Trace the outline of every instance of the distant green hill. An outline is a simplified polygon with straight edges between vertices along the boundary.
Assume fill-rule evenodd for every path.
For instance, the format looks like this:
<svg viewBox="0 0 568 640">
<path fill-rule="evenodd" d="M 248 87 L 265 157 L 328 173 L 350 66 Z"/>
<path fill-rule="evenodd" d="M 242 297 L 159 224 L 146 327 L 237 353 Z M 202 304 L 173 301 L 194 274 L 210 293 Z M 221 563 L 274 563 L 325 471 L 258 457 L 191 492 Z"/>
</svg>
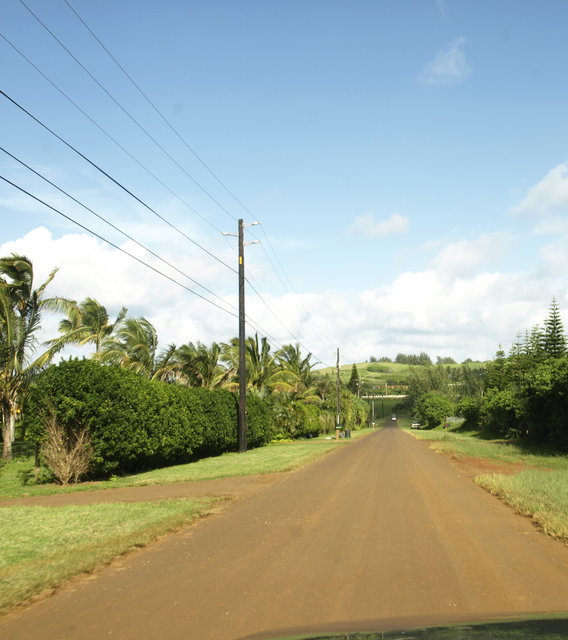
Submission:
<svg viewBox="0 0 568 640">
<path fill-rule="evenodd" d="M 404 387 L 408 384 L 411 371 L 425 365 L 417 365 L 401 364 L 393 362 L 365 362 L 356 364 L 362 391 L 366 393 L 374 392 L 379 393 L 384 392 L 388 394 L 405 393 Z M 340 378 L 345 384 L 349 381 L 354 363 L 340 365 Z M 314 370 L 314 376 L 331 376 L 335 381 L 336 371 L 335 366 Z M 479 362 L 471 362 L 470 367 L 480 367 L 485 365 Z M 440 365 L 454 368 L 461 367 L 460 363 L 455 365 Z"/>
</svg>

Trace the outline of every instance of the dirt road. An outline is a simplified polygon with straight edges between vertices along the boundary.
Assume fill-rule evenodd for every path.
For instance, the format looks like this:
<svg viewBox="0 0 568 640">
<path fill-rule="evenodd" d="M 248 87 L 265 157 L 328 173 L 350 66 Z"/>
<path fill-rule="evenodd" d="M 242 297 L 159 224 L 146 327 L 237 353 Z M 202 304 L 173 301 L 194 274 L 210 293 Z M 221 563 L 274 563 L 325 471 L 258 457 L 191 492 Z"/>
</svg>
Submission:
<svg viewBox="0 0 568 640">
<path fill-rule="evenodd" d="M 490 615 L 535 612 L 568 611 L 568 547 L 539 533 L 532 524 L 480 489 L 447 460 L 393 426 L 345 446 L 313 464 L 237 501 L 222 512 L 119 561 L 90 578 L 77 580 L 54 595 L 0 621 L 0 637 L 13 640 L 154 639 L 229 640 L 273 630 L 374 625 L 360 621 L 398 618 L 394 624 L 473 619 Z"/>
</svg>

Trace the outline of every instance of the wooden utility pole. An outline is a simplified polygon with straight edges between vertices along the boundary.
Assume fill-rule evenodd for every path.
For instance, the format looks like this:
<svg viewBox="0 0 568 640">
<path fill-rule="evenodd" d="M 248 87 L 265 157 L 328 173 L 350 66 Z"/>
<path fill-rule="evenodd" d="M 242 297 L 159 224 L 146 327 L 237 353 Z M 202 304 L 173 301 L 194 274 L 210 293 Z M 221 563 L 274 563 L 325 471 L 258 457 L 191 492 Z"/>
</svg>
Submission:
<svg viewBox="0 0 568 640">
<path fill-rule="evenodd" d="M 339 348 L 337 348 L 337 356 L 336 369 L 337 373 L 336 392 L 336 439 L 339 439 L 340 427 L 340 371 Z"/>
<path fill-rule="evenodd" d="M 258 222 L 254 222 L 247 225 L 243 224 L 243 219 L 238 219 L 238 230 L 237 234 L 225 232 L 222 235 L 231 236 L 236 236 L 238 239 L 238 278 L 239 300 L 239 312 L 238 317 L 239 325 L 238 332 L 239 352 L 238 375 L 238 386 L 239 390 L 238 407 L 237 442 L 239 453 L 246 452 L 247 448 L 246 389 L 247 389 L 246 370 L 246 347 L 245 298 L 245 277 L 244 254 L 244 246 L 250 244 L 255 244 L 261 242 L 258 240 L 246 243 L 244 241 L 244 227 L 261 224 Z"/>
<path fill-rule="evenodd" d="M 246 339 L 245 318 L 245 287 L 244 264 L 244 242 L 243 219 L 238 219 L 238 251 L 239 261 L 238 270 L 239 292 L 239 368 L 238 372 L 239 382 L 238 425 L 238 452 L 246 452 L 247 448 L 246 396 L 246 362 L 245 343 Z"/>
</svg>

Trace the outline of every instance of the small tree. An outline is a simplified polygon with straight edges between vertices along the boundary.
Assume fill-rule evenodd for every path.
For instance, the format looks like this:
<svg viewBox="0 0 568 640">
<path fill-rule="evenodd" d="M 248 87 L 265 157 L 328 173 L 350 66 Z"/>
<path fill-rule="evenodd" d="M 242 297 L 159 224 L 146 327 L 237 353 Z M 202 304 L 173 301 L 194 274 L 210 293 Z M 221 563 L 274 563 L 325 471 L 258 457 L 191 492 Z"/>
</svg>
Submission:
<svg viewBox="0 0 568 640">
<path fill-rule="evenodd" d="M 447 397 L 433 392 L 421 395 L 416 405 L 416 412 L 423 423 L 429 428 L 433 428 L 445 421 L 446 417 L 452 413 L 452 404 Z"/>
<path fill-rule="evenodd" d="M 76 483 L 88 472 L 93 451 L 90 440 L 88 428 L 66 429 L 57 421 L 53 413 L 50 413 L 45 420 L 45 439 L 41 446 L 41 453 L 46 464 L 60 483 L 66 486 L 70 481 Z"/>
<path fill-rule="evenodd" d="M 358 392 L 360 380 L 356 364 L 353 364 L 350 378 L 347 387 L 353 394 Z"/>
</svg>

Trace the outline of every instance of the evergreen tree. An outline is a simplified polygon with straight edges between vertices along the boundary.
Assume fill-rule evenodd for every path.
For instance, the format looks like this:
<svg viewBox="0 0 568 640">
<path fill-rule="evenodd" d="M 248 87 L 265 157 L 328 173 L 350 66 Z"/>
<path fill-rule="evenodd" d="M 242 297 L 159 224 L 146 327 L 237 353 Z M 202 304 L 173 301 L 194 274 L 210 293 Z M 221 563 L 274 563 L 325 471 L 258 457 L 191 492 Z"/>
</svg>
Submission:
<svg viewBox="0 0 568 640">
<path fill-rule="evenodd" d="M 544 331 L 542 334 L 541 342 L 543 351 L 549 356 L 557 358 L 563 356 L 566 352 L 566 339 L 558 305 L 555 297 L 553 297 L 548 316 L 545 322 Z"/>
<path fill-rule="evenodd" d="M 527 350 L 527 354 L 536 360 L 540 359 L 543 355 L 544 339 L 545 334 L 539 325 L 535 325 L 531 331 L 528 338 Z"/>
<path fill-rule="evenodd" d="M 504 389 L 507 383 L 506 376 L 507 378 L 506 367 L 506 358 L 505 353 L 501 346 L 500 346 L 493 361 L 488 364 L 487 369 L 486 384 L 487 388 L 494 388 L 500 391 Z"/>
<path fill-rule="evenodd" d="M 353 364 L 350 378 L 347 387 L 352 393 L 357 393 L 359 388 L 359 376 L 357 368 L 355 364 Z"/>
</svg>

